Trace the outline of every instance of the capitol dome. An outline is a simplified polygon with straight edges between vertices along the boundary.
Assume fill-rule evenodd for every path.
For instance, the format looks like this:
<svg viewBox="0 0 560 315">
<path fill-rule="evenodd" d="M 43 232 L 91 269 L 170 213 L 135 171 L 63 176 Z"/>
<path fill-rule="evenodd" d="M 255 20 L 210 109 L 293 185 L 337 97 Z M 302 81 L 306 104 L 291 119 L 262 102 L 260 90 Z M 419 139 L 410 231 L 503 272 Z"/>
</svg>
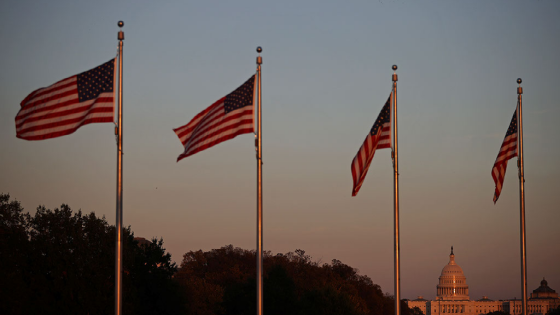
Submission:
<svg viewBox="0 0 560 315">
<path fill-rule="evenodd" d="M 436 300 L 450 300 L 452 301 L 469 300 L 468 291 L 468 286 L 466 283 L 466 278 L 461 267 L 456 264 L 453 251 L 453 247 L 451 247 L 451 251 L 449 263 L 443 268 L 439 279 L 439 283 L 437 286 L 437 295 Z"/>
</svg>

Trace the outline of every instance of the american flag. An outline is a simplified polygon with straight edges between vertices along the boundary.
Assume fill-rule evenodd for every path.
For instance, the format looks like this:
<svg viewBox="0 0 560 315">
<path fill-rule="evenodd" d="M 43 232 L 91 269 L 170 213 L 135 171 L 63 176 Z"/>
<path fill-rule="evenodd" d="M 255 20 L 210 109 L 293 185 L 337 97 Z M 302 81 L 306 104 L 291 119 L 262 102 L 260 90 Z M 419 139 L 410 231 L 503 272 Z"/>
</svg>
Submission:
<svg viewBox="0 0 560 315">
<path fill-rule="evenodd" d="M 351 168 L 353 180 L 353 185 L 352 196 L 356 196 L 362 185 L 370 165 L 375 153 L 376 149 L 391 148 L 391 95 L 381 110 L 381 111 L 371 130 L 352 162 Z"/>
<path fill-rule="evenodd" d="M 204 110 L 197 115 L 187 124 L 174 130 L 184 147 L 184 152 L 177 158 L 177 162 L 182 159 L 216 145 L 222 142 L 233 138 L 241 134 L 250 133 L 254 131 L 253 116 L 253 107 L 255 74 L 250 79 L 231 93 L 220 99 Z"/>
<path fill-rule="evenodd" d="M 115 58 L 95 68 L 62 80 L 48 87 L 36 90 L 27 96 L 21 103 L 21 108 L 15 118 L 16 130 L 16 137 L 27 140 L 42 140 L 71 134 L 85 124 L 96 123 L 113 122 L 114 104 L 114 72 Z"/>
<path fill-rule="evenodd" d="M 505 137 L 501 146 L 499 153 L 492 169 L 492 176 L 495 183 L 495 192 L 493 200 L 495 204 L 500 195 L 506 171 L 508 160 L 518 155 L 517 148 L 518 129 L 517 118 L 517 108 L 513 116 Z"/>
</svg>

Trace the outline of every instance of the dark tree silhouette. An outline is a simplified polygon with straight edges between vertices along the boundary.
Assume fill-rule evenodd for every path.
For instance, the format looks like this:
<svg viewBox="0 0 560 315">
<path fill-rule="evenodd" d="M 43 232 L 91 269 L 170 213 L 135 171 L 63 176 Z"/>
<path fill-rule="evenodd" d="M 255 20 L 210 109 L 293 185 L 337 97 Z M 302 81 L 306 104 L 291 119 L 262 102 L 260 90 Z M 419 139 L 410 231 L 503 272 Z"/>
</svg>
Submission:
<svg viewBox="0 0 560 315">
<path fill-rule="evenodd" d="M 17 201 L 10 202 L 8 194 L 0 194 L 0 215 L 2 220 L 0 226 L 0 252 L 2 259 L 0 259 L 0 288 L 4 303 L 0 303 L 0 314 L 111 314 L 114 309 L 115 227 L 109 226 L 105 218 L 97 218 L 94 212 L 84 216 L 81 211 L 73 213 L 68 204 L 54 210 L 47 209 L 43 206 L 38 207 L 34 216 L 23 214 L 23 210 Z M 184 314 L 184 303 L 178 284 L 171 279 L 177 268 L 162 246 L 163 240 L 153 240 L 141 246 L 134 240 L 134 236 L 130 228 L 124 229 L 123 248 L 123 314 Z"/>
<path fill-rule="evenodd" d="M 19 202 L 10 200 L 9 194 L 0 194 L 0 295 L 5 302 L 0 303 L 0 314 L 20 314 L 25 307 L 26 301 L 25 297 L 30 294 L 29 288 L 26 283 L 27 278 L 26 273 L 29 261 L 27 256 L 30 251 L 29 244 L 27 237 L 27 223 L 29 219 L 29 214 L 23 214 L 23 210 Z"/>
<path fill-rule="evenodd" d="M 392 315 L 394 311 L 394 301 L 392 297 L 384 295 L 378 285 L 374 284 L 369 277 L 360 275 L 356 269 L 344 264 L 338 260 L 333 260 L 331 264 L 320 265 L 302 250 L 298 249 L 294 252 L 274 255 L 265 251 L 263 260 L 264 268 L 263 299 L 264 311 L 268 314 L 359 314 Z M 187 314 L 256 314 L 255 252 L 227 246 L 206 252 L 200 250 L 187 252 L 175 277 L 185 289 L 187 297 Z M 410 309 L 402 302 L 402 315 L 410 315 Z"/>
<path fill-rule="evenodd" d="M 81 211 L 73 212 L 67 204 L 53 210 L 40 206 L 34 216 L 24 213 L 18 201 L 10 201 L 9 195 L 0 193 L 0 294 L 5 302 L 0 304 L 0 314 L 111 314 L 114 308 L 114 281 L 115 227 L 109 225 L 105 219 L 96 217 L 95 213 L 84 215 Z M 186 252 L 178 269 L 163 246 L 163 240 L 136 239 L 129 226 L 123 230 L 123 314 L 180 314 L 217 315 L 256 314 L 255 251 L 244 250 L 230 245 L 205 252 L 201 250 Z M 330 263 L 321 264 L 315 261 L 300 248 L 291 253 L 273 255 L 264 251 L 263 266 L 264 311 L 270 315 L 283 314 L 306 315 L 313 314 L 394 315 L 394 298 L 384 293 L 369 277 L 359 274 L 357 270 L 335 259 Z M 401 301 L 401 315 L 422 315 L 412 311 Z"/>
</svg>

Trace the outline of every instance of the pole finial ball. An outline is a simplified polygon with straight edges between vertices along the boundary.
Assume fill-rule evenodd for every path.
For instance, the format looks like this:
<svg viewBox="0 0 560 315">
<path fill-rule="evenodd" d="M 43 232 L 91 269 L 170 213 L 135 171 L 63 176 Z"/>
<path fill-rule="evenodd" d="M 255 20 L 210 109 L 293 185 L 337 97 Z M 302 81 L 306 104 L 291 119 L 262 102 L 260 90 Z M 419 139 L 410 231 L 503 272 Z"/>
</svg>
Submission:
<svg viewBox="0 0 560 315">
<path fill-rule="evenodd" d="M 518 84 L 521 84 L 522 83 L 522 79 L 520 78 L 518 78 L 517 81 Z"/>
<path fill-rule="evenodd" d="M 118 26 L 122 28 L 124 26 L 124 22 L 123 21 L 119 21 L 118 24 Z"/>
<path fill-rule="evenodd" d="M 262 47 L 260 46 L 258 46 L 256 50 L 259 54 L 260 53 L 262 52 Z"/>
<path fill-rule="evenodd" d="M 392 68 L 395 72 L 396 71 L 398 67 L 396 66 L 398 65 L 393 65 Z"/>
</svg>

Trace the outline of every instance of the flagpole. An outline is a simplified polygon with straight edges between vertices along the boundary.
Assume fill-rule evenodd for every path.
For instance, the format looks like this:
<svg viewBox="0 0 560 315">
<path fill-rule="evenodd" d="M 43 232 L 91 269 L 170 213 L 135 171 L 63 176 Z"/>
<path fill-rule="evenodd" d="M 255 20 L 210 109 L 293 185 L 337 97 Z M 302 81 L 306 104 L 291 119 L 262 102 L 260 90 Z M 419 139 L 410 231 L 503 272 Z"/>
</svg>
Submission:
<svg viewBox="0 0 560 315">
<path fill-rule="evenodd" d="M 519 172 L 520 194 L 520 225 L 521 233 L 520 231 L 521 243 L 521 259 L 522 293 L 523 298 L 522 301 L 522 315 L 527 315 L 527 273 L 526 250 L 526 236 L 525 213 L 524 170 L 523 147 L 523 131 L 522 108 L 522 99 L 523 89 L 520 85 L 522 83 L 522 79 L 518 77 L 517 82 L 519 84 L 517 89 L 518 99 L 518 145 L 519 151 L 518 166 Z"/>
<path fill-rule="evenodd" d="M 392 75 L 393 87 L 392 95 L 393 109 L 394 135 L 393 163 L 394 169 L 394 277 L 395 299 L 395 314 L 400 315 L 400 251 L 399 228 L 399 187 L 398 178 L 399 174 L 398 167 L 398 135 L 397 112 L 397 85 L 398 77 L 396 73 L 397 65 L 393 65 L 394 74 Z"/>
<path fill-rule="evenodd" d="M 262 58 L 260 54 L 263 50 L 260 46 L 256 48 L 259 54 L 256 61 L 257 65 L 258 92 L 257 96 L 258 105 L 258 118 L 257 141 L 257 190 L 258 194 L 257 198 L 257 254 L 256 252 L 257 260 L 257 315 L 263 315 L 263 272 L 262 268 L 263 258 L 263 219 L 262 186 L 262 121 L 261 98 L 261 70 Z"/>
<path fill-rule="evenodd" d="M 118 46 L 119 65 L 118 90 L 118 125 L 116 129 L 116 132 L 118 136 L 117 145 L 118 149 L 117 156 L 117 192 L 116 215 L 116 246 L 115 269 L 115 314 L 120 315 L 122 311 L 122 247 L 123 243 L 122 238 L 123 197 L 123 170 L 122 166 L 123 162 L 122 157 L 123 135 L 123 119 L 122 96 L 122 92 L 123 86 L 122 82 L 123 64 L 123 47 L 124 33 L 121 29 L 118 34 L 119 45 Z M 121 28 L 124 26 L 124 21 L 119 21 L 117 25 Z"/>
</svg>

